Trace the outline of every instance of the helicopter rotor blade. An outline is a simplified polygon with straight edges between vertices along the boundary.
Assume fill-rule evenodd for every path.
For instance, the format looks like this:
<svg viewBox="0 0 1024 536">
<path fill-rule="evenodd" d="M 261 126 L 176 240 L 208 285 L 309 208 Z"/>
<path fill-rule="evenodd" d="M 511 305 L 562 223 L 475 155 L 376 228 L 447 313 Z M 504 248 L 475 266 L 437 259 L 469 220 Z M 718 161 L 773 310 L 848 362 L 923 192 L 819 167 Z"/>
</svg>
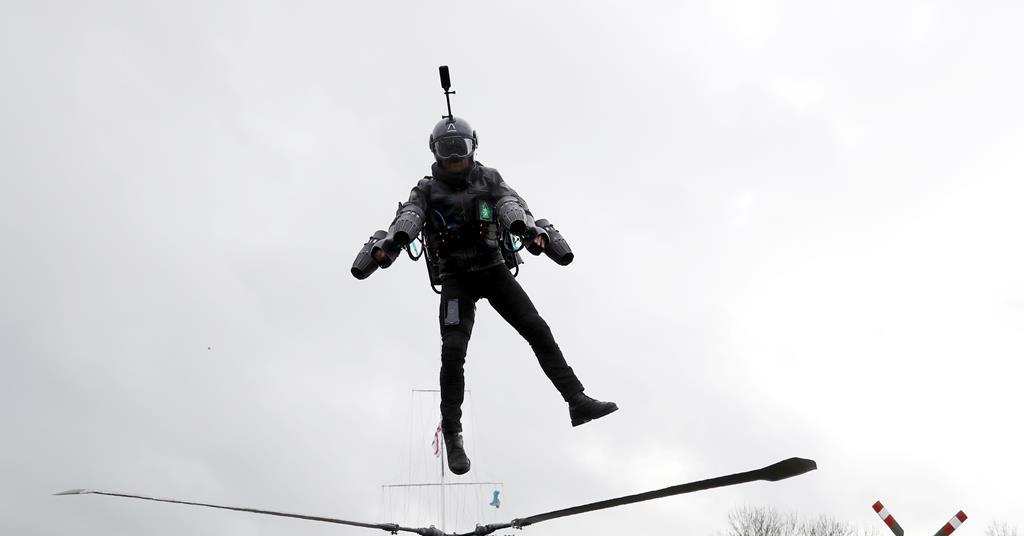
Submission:
<svg viewBox="0 0 1024 536">
<path fill-rule="evenodd" d="M 402 531 L 414 533 L 423 536 L 484 536 L 506 528 L 521 528 L 543 521 L 665 497 L 761 480 L 773 482 L 800 475 L 818 468 L 816 462 L 810 459 L 790 458 L 759 469 L 673 486 L 667 488 L 605 500 L 512 520 L 511 522 L 479 526 L 472 532 L 447 534 L 434 527 L 424 528 L 414 528 L 402 527 L 396 524 L 377 524 L 358 522 L 326 517 L 296 514 L 249 508 L 228 506 L 89 489 L 76 489 L 54 494 L 63 495 L 95 494 L 206 507 L 324 522 L 383 530 L 393 534 Z"/>
<path fill-rule="evenodd" d="M 817 469 L 816 462 L 810 459 L 790 458 L 774 464 L 755 470 L 698 481 L 647 492 L 600 501 L 513 520 L 509 525 L 515 528 L 520 528 L 543 521 L 629 504 L 665 497 L 761 480 L 773 482 L 796 476 Z"/>
<path fill-rule="evenodd" d="M 75 489 L 53 494 L 57 495 L 72 495 L 93 494 L 140 499 L 161 502 L 198 506 L 276 516 L 324 522 L 360 527 L 378 529 L 394 533 L 398 531 L 405 531 L 424 535 L 424 529 L 417 529 L 402 527 L 395 524 L 373 524 L 327 517 L 288 513 L 250 508 L 219 505 L 166 498 L 161 498 L 110 491 L 87 489 Z"/>
</svg>

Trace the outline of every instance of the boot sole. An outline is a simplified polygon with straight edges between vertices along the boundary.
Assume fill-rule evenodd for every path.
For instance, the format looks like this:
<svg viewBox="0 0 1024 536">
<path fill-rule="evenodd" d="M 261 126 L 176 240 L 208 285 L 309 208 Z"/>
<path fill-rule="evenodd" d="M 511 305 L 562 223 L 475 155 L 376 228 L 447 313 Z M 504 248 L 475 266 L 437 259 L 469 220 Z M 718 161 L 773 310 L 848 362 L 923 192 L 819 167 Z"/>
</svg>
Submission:
<svg viewBox="0 0 1024 536">
<path fill-rule="evenodd" d="M 457 475 L 461 475 L 465 474 L 470 470 L 470 466 L 467 464 L 466 468 L 463 470 L 459 471 L 454 468 L 449 464 L 449 469 L 453 474 Z"/>
<path fill-rule="evenodd" d="M 593 417 L 583 418 L 576 418 L 572 419 L 571 423 L 573 427 L 576 427 L 589 422 L 593 420 L 598 419 L 605 416 L 610 414 L 618 410 L 617 404 L 609 410 Z"/>
</svg>

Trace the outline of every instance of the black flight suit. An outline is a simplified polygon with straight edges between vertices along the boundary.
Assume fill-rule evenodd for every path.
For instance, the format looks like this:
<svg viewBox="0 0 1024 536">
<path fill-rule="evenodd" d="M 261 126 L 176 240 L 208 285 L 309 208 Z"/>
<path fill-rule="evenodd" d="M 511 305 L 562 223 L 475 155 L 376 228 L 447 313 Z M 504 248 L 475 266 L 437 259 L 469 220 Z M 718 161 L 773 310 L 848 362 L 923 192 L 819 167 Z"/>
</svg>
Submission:
<svg viewBox="0 0 1024 536">
<path fill-rule="evenodd" d="M 565 400 L 583 391 L 583 386 L 565 360 L 548 326 L 506 266 L 498 242 L 496 204 L 511 197 L 532 217 L 524 200 L 506 184 L 497 170 L 473 162 L 465 172 L 455 175 L 445 173 L 436 162 L 432 167 L 432 176 L 422 179 L 412 190 L 405 208 L 424 215 L 424 231 L 429 249 L 438 260 L 441 283 L 439 319 L 442 342 L 440 378 L 442 427 L 446 433 L 462 432 L 461 407 L 464 397 L 464 363 L 474 323 L 476 302 L 485 297 L 494 309 L 530 344 L 543 370 Z"/>
</svg>

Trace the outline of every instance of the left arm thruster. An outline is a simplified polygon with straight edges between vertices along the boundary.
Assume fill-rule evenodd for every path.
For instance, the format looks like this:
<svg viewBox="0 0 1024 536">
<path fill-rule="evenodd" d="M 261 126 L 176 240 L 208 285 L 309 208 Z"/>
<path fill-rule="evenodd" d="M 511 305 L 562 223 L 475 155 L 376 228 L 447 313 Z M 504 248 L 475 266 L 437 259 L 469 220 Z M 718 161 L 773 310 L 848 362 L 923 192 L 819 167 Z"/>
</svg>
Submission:
<svg viewBox="0 0 1024 536">
<path fill-rule="evenodd" d="M 533 216 L 525 200 L 514 191 L 499 175 L 495 187 L 495 193 L 498 200 L 495 206 L 498 216 L 499 223 L 513 234 L 522 237 L 526 243 L 533 243 L 538 236 L 542 237 L 542 241 L 547 244 L 550 240 L 545 229 L 537 226 Z M 538 245 L 529 251 L 537 256 L 544 248 Z"/>
</svg>

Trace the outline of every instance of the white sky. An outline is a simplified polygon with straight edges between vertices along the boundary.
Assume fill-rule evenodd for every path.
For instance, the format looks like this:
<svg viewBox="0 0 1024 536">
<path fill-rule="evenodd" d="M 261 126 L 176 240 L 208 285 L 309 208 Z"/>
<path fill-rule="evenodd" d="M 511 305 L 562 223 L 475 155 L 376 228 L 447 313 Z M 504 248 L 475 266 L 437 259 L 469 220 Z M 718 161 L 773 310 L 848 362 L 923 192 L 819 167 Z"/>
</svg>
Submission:
<svg viewBox="0 0 1024 536">
<path fill-rule="evenodd" d="M 505 519 L 759 467 L 793 455 L 817 459 L 820 470 L 786 482 L 751 484 L 541 523 L 523 534 L 715 534 L 736 505 L 762 505 L 884 529 L 869 505 L 880 498 L 910 534 L 932 534 L 960 508 L 971 516 L 957 536 L 981 535 L 992 520 L 1024 527 L 1020 357 L 1024 356 L 1024 133 L 1021 4 L 1010 2 L 629 2 L 449 2 L 4 2 L 0 8 L 0 236 L 4 249 L 0 288 L 0 534 L 373 534 L 363 529 L 102 497 L 51 497 L 52 492 L 87 486 L 384 523 L 380 486 L 401 476 L 408 460 L 409 389 L 437 387 L 437 305 L 422 265 L 405 260 L 360 282 L 347 273 L 356 251 L 428 169 L 427 134 L 445 110 L 436 66 L 451 65 L 455 114 L 469 119 L 481 136 L 480 161 L 494 167 L 572 242 L 577 260 L 567 268 L 529 257 L 519 277 L 591 394 L 620 403 L 620 412 L 576 430 L 524 342 L 482 302 L 466 368 L 477 419 L 467 431 L 475 478 L 502 480 Z"/>
</svg>

